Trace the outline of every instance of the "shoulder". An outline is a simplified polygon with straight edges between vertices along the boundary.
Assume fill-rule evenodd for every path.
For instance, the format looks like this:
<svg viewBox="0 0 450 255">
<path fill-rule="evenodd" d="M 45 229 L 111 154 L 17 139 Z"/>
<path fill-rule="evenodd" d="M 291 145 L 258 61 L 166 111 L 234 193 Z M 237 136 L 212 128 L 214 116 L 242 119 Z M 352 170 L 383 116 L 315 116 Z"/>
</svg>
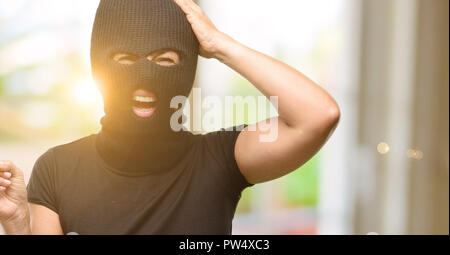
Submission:
<svg viewBox="0 0 450 255">
<path fill-rule="evenodd" d="M 232 127 L 225 129 L 221 129 L 217 131 L 206 133 L 207 134 L 196 135 L 196 144 L 200 149 L 202 156 L 203 160 L 211 159 L 220 165 L 229 168 L 235 168 L 235 148 L 236 142 L 240 133 L 244 128 L 244 126 L 238 126 L 236 127 Z"/>
<path fill-rule="evenodd" d="M 95 140 L 96 135 L 91 135 L 84 137 L 71 142 L 53 147 L 49 149 L 49 152 L 59 156 L 72 156 L 77 155 L 84 152 L 92 147 L 93 143 Z"/>
<path fill-rule="evenodd" d="M 71 165 L 77 161 L 81 155 L 89 151 L 93 144 L 96 135 L 90 135 L 65 144 L 60 145 L 53 147 L 49 149 L 43 154 L 39 157 L 35 164 L 35 168 L 39 168 L 43 167 L 48 168 L 56 168 L 56 166 L 62 164 L 67 165 Z"/>
<path fill-rule="evenodd" d="M 223 153 L 225 152 L 229 153 L 231 148 L 231 152 L 233 152 L 236 141 L 240 133 L 244 128 L 244 126 L 239 126 L 235 127 L 231 127 L 226 129 L 221 129 L 218 131 L 210 132 L 205 134 L 197 135 L 198 140 L 201 144 L 207 148 L 209 152 Z"/>
<path fill-rule="evenodd" d="M 200 136 L 202 143 L 202 161 L 211 163 L 208 170 L 216 176 L 223 187 L 234 197 L 238 196 L 244 188 L 254 185 L 247 182 L 247 181 L 242 174 L 237 164 L 235 156 L 235 150 L 236 142 L 241 132 L 247 125 L 242 126 L 239 126 L 208 133 Z"/>
</svg>

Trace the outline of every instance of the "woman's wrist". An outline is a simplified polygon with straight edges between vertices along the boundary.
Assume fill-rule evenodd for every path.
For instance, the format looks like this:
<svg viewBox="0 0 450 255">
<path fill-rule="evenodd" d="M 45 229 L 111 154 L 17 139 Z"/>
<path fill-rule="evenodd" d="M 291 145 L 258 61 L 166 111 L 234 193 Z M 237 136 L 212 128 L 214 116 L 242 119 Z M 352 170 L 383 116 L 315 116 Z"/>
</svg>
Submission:
<svg viewBox="0 0 450 255">
<path fill-rule="evenodd" d="M 3 221 L 1 223 L 6 234 L 15 235 L 28 235 L 31 233 L 30 222 L 31 224 L 30 213 L 27 205 L 26 208 L 21 209 L 14 215 L 10 218 Z"/>
<path fill-rule="evenodd" d="M 215 48 L 213 53 L 213 57 L 223 63 L 228 65 L 228 64 L 231 60 L 232 54 L 235 49 L 241 45 L 235 40 L 231 37 L 224 33 L 220 32 L 219 33 L 216 45 L 215 43 Z"/>
</svg>

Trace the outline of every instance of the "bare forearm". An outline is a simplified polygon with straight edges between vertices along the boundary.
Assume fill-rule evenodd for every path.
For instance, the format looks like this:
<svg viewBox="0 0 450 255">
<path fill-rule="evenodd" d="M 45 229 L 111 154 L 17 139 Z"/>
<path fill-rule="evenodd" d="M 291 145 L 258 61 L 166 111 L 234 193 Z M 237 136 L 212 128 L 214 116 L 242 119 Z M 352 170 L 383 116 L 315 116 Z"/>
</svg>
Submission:
<svg viewBox="0 0 450 255">
<path fill-rule="evenodd" d="M 251 49 L 237 42 L 228 36 L 223 35 L 222 43 L 218 46 L 216 57 L 222 62 L 239 73 L 247 79 L 267 97 L 274 96 L 278 96 L 278 104 L 279 118 L 289 126 L 294 128 L 299 127 L 305 128 L 308 126 L 315 127 L 318 125 L 323 125 L 324 120 L 330 120 L 337 117 L 339 113 L 338 107 L 335 101 L 320 87 L 301 73 L 289 66 L 268 56 Z"/>
</svg>

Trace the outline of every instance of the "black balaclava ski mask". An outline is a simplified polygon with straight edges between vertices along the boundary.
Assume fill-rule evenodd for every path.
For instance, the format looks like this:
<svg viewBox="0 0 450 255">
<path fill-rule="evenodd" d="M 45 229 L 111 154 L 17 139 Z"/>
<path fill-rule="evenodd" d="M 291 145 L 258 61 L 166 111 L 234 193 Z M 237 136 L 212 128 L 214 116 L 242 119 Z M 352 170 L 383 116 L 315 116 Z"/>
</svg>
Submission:
<svg viewBox="0 0 450 255">
<path fill-rule="evenodd" d="M 172 98 L 179 95 L 188 96 L 193 86 L 197 64 L 199 49 L 198 41 L 183 11 L 171 0 L 102 0 L 98 8 L 92 33 L 91 50 L 91 57 L 92 71 L 94 78 L 99 85 L 104 99 L 105 115 L 102 120 L 102 127 L 129 134 L 155 134 L 160 135 L 170 130 L 170 117 L 174 110 L 169 107 Z M 132 93 L 140 88 L 149 90 L 156 94 L 158 101 L 156 111 L 150 119 L 141 119 L 132 112 Z M 170 67 L 163 67 L 147 59 L 148 55 L 156 51 L 166 49 L 175 50 L 181 57 L 180 63 Z M 118 53 L 127 53 L 138 57 L 138 61 L 131 65 L 120 64 L 113 60 L 113 55 Z"/>
<path fill-rule="evenodd" d="M 186 132 L 174 133 L 170 127 L 170 118 L 173 111 L 169 106 L 172 98 L 179 95 L 188 96 L 193 86 L 197 64 L 199 49 L 198 41 L 184 13 L 172 0 L 102 0 L 98 8 L 92 34 L 91 49 L 91 60 L 93 76 L 99 86 L 103 96 L 105 108 L 105 115 L 101 121 L 102 129 L 96 141 L 98 151 L 107 164 L 122 173 L 137 175 L 157 172 L 170 169 L 184 158 L 189 147 L 190 136 Z M 147 89 L 156 94 L 158 101 L 155 113 L 148 119 L 143 119 L 135 115 L 132 109 L 132 93 L 138 89 Z M 170 67 L 163 67 L 147 59 L 148 55 L 156 51 L 164 49 L 169 49 L 177 52 L 181 57 L 180 63 Z M 124 65 L 116 62 L 112 56 L 118 53 L 126 53 L 139 57 L 133 65 Z"/>
</svg>

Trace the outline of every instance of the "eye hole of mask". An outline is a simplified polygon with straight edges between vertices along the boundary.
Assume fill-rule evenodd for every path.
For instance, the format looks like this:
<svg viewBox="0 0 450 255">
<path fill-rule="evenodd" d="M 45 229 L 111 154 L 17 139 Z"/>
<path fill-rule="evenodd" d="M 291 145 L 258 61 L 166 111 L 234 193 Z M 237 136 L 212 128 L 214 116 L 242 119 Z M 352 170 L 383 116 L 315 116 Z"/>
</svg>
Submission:
<svg viewBox="0 0 450 255">
<path fill-rule="evenodd" d="M 176 65 L 180 63 L 182 59 L 181 54 L 180 54 L 176 51 L 168 49 L 164 49 L 166 50 L 160 50 L 150 53 L 147 57 L 147 59 L 161 66 L 168 67 Z"/>
<path fill-rule="evenodd" d="M 127 65 L 131 65 L 138 61 L 140 57 L 133 54 L 121 52 L 120 53 L 116 53 L 112 56 L 113 60 L 120 64 Z"/>
<path fill-rule="evenodd" d="M 153 62 L 161 66 L 168 67 L 176 65 L 181 62 L 181 54 L 173 50 L 160 50 L 150 53 L 147 57 L 148 60 Z M 131 65 L 139 60 L 139 56 L 130 53 L 120 52 L 112 55 L 113 60 L 120 64 L 127 65 Z"/>
</svg>

